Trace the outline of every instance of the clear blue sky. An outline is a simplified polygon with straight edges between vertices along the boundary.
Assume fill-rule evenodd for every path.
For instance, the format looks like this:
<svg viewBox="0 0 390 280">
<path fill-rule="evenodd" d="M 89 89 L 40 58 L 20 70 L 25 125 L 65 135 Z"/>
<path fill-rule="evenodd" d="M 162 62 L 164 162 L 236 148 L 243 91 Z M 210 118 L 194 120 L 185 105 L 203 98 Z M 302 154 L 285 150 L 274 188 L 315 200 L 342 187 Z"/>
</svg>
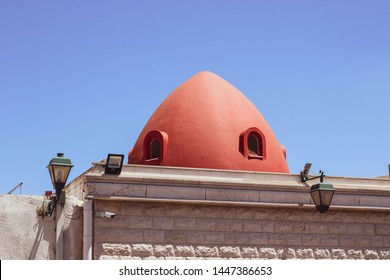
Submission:
<svg viewBox="0 0 390 280">
<path fill-rule="evenodd" d="M 326 175 L 361 177 L 373 177 L 387 174 L 387 166 L 390 162 L 390 1 L 367 0 L 303 1 L 210 1 L 21 1 L 1 0 L 0 5 L 0 193 L 6 193 L 20 182 L 24 183 L 23 194 L 40 194 L 52 188 L 46 165 L 57 152 L 64 152 L 75 165 L 69 179 L 73 179 L 89 168 L 92 162 L 105 158 L 108 152 L 127 154 L 150 116 L 160 103 L 178 86 L 193 75 L 203 70 L 214 72 L 234 85 L 250 99 L 268 121 L 279 141 L 286 146 L 289 166 L 292 173 L 298 173 L 307 161 L 313 163 L 313 171 L 324 170 Z"/>
</svg>

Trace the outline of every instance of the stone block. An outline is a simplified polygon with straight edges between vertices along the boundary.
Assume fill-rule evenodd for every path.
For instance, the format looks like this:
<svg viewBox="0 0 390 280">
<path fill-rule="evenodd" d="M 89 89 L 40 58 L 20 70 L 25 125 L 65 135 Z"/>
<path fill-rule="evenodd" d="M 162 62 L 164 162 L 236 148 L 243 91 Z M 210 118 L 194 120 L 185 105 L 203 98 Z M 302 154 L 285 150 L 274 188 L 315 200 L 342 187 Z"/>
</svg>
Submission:
<svg viewBox="0 0 390 280">
<path fill-rule="evenodd" d="M 130 218 L 129 227 L 132 229 L 151 229 L 152 227 L 152 217 L 132 217 Z"/>
<path fill-rule="evenodd" d="M 321 244 L 321 236 L 317 234 L 302 234 L 301 236 L 302 240 L 302 244 L 304 244 L 306 246 L 320 246 Z"/>
<path fill-rule="evenodd" d="M 228 201 L 234 201 L 255 202 L 259 202 L 260 198 L 260 191 L 254 190 L 247 190 L 227 189 L 207 188 L 206 194 L 206 198 L 207 200 Z"/>
<path fill-rule="evenodd" d="M 318 212 L 316 212 L 318 216 L 318 217 L 317 221 L 326 222 L 334 222 L 336 221 L 342 223 L 354 223 L 354 214 L 353 212 L 343 211 L 332 211 L 332 208 L 330 208 L 330 210 L 324 215 Z"/>
<path fill-rule="evenodd" d="M 259 248 L 258 250 L 258 254 L 259 258 L 266 259 L 276 259 L 278 258 L 277 253 L 275 249 L 276 248 Z"/>
<path fill-rule="evenodd" d="M 262 231 L 264 232 L 273 233 L 274 231 L 274 222 L 272 221 L 262 221 Z"/>
<path fill-rule="evenodd" d="M 354 235 L 339 235 L 339 246 L 344 247 L 350 247 L 355 245 L 355 240 Z"/>
<path fill-rule="evenodd" d="M 302 221 L 305 222 L 313 222 L 320 221 L 320 213 L 317 212 L 313 210 L 311 211 L 303 211 L 302 217 Z"/>
<path fill-rule="evenodd" d="M 117 232 L 118 236 L 117 238 L 117 242 L 124 243 L 130 243 L 139 242 L 143 242 L 143 235 L 142 230 L 134 229 L 119 229 L 115 230 L 112 230 L 112 232 Z M 98 236 L 98 234 L 95 235 Z"/>
<path fill-rule="evenodd" d="M 309 232 L 312 233 L 324 234 L 328 233 L 328 227 L 327 223 L 319 222 L 315 222 L 317 223 L 310 223 L 309 226 Z"/>
<path fill-rule="evenodd" d="M 236 211 L 237 207 L 223 207 L 221 210 L 220 216 L 221 218 L 232 219 L 236 218 Z"/>
<path fill-rule="evenodd" d="M 383 236 L 370 236 L 370 243 L 371 247 L 379 247 L 379 248 L 383 246 Z"/>
<path fill-rule="evenodd" d="M 115 218 L 111 219 L 100 217 L 95 218 L 94 223 L 95 221 L 95 227 L 98 228 L 109 228 L 113 229 L 118 228 L 125 228 L 129 227 L 130 221 L 130 217 L 126 216 L 115 216 Z"/>
<path fill-rule="evenodd" d="M 364 257 L 363 252 L 361 250 L 357 250 L 351 249 L 347 251 L 348 259 L 363 259 Z"/>
<path fill-rule="evenodd" d="M 293 222 L 283 221 L 275 221 L 274 224 L 274 232 L 277 233 L 292 233 L 293 231 L 294 226 Z"/>
<path fill-rule="evenodd" d="M 132 255 L 132 250 L 130 245 L 129 244 L 125 244 L 107 243 L 103 243 L 102 246 L 102 250 L 101 255 L 114 256 L 128 256 Z"/>
<path fill-rule="evenodd" d="M 97 202 L 95 205 L 95 211 L 106 211 L 113 212 L 117 214 L 120 214 L 121 212 L 121 204 L 117 202 L 101 201 L 97 201 Z"/>
<path fill-rule="evenodd" d="M 257 245 L 259 246 L 264 245 L 268 245 L 268 238 L 267 234 L 263 233 L 250 233 L 250 244 L 253 245 Z"/>
<path fill-rule="evenodd" d="M 331 252 L 331 258 L 334 259 L 347 259 L 347 256 L 345 250 L 341 249 L 332 249 Z"/>
<path fill-rule="evenodd" d="M 194 257 L 195 255 L 195 251 L 193 247 L 191 246 L 176 246 L 175 249 L 175 255 L 179 257 Z"/>
<path fill-rule="evenodd" d="M 235 238 L 235 243 L 238 244 L 250 244 L 250 235 L 249 233 L 237 232 L 235 234 L 234 232 Z"/>
<path fill-rule="evenodd" d="M 120 207 L 121 211 L 120 213 L 121 215 L 136 216 L 142 216 L 143 212 L 143 204 L 141 203 L 126 202 L 122 202 L 120 203 L 121 209 Z M 119 204 L 118 202 L 117 204 Z"/>
<path fill-rule="evenodd" d="M 334 246 L 338 246 L 338 236 L 336 235 L 321 235 L 321 246 L 331 247 Z"/>
<path fill-rule="evenodd" d="M 187 217 L 189 209 L 191 209 L 190 206 L 178 204 L 171 204 L 165 208 L 165 212 L 166 216 L 173 217 Z"/>
<path fill-rule="evenodd" d="M 379 250 L 379 258 L 381 259 L 390 260 L 390 250 L 388 249 L 386 250 Z"/>
<path fill-rule="evenodd" d="M 296 252 L 296 257 L 300 259 L 313 259 L 314 257 L 313 249 L 297 249 Z"/>
<path fill-rule="evenodd" d="M 119 235 L 119 231 L 108 228 L 95 228 L 95 242 L 108 243 L 114 243 L 118 242 Z"/>
<path fill-rule="evenodd" d="M 375 250 L 371 250 L 367 249 L 365 250 L 364 251 L 364 258 L 368 260 L 379 259 L 379 255 L 377 251 Z"/>
<path fill-rule="evenodd" d="M 171 245 L 155 245 L 153 249 L 155 258 L 156 257 L 162 257 L 166 258 L 169 257 L 173 257 L 175 256 L 174 247 Z"/>
<path fill-rule="evenodd" d="M 217 247 L 198 246 L 197 246 L 195 249 L 195 256 L 199 257 L 208 258 L 214 258 L 219 257 L 219 251 Z"/>
<path fill-rule="evenodd" d="M 187 242 L 191 244 L 204 243 L 205 241 L 205 233 L 200 231 L 188 231 L 186 232 L 187 236 Z"/>
<path fill-rule="evenodd" d="M 152 225 L 154 229 L 164 229 L 173 230 L 174 228 L 174 218 L 172 217 L 153 217 L 152 221 Z"/>
<path fill-rule="evenodd" d="M 347 231 L 347 225 L 351 225 L 352 224 L 340 223 L 329 223 L 328 226 L 328 232 L 332 234 L 345 234 Z"/>
<path fill-rule="evenodd" d="M 148 185 L 147 188 L 146 193 L 146 197 L 150 198 L 154 198 L 177 199 L 183 199 L 200 200 L 205 198 L 205 188 L 185 187 L 166 186 L 152 185 Z"/>
<path fill-rule="evenodd" d="M 376 223 L 375 228 L 376 235 L 390 235 L 390 224 L 377 224 Z"/>
<path fill-rule="evenodd" d="M 215 219 L 209 219 L 199 218 L 197 219 L 196 220 L 196 229 L 199 230 L 207 230 L 212 231 L 216 229 L 216 223 L 219 224 L 217 223 L 225 220 L 221 220 L 215 221 Z M 228 228 L 228 224 L 227 222 L 227 226 Z M 224 229 L 223 229 L 221 230 L 226 230 Z"/>
<path fill-rule="evenodd" d="M 364 224 L 363 227 L 363 234 L 368 235 L 375 235 L 375 224 Z"/>
<path fill-rule="evenodd" d="M 240 248 L 238 247 L 227 246 L 223 246 L 219 248 L 219 253 L 220 257 L 225 258 L 240 258 L 241 256 Z"/>
<path fill-rule="evenodd" d="M 149 244 L 133 244 L 132 247 L 132 256 L 136 256 L 144 258 L 147 257 L 153 256 L 153 246 Z"/>
<path fill-rule="evenodd" d="M 255 213 L 256 213 L 253 209 L 249 208 L 237 208 L 236 211 L 236 218 L 241 219 L 254 219 L 255 217 Z"/>
<path fill-rule="evenodd" d="M 186 231 L 168 230 L 164 232 L 165 236 L 165 243 L 172 244 L 179 244 L 177 243 L 185 244 L 187 237 Z"/>
<path fill-rule="evenodd" d="M 194 218 L 175 218 L 174 226 L 176 230 L 196 230 L 196 223 Z"/>
<path fill-rule="evenodd" d="M 254 212 L 254 218 L 260 220 L 265 220 L 270 219 L 271 213 L 273 214 L 274 212 L 269 209 L 271 208 L 262 208 L 258 209 L 255 209 Z"/>
<path fill-rule="evenodd" d="M 148 243 L 163 243 L 165 239 L 165 235 L 163 230 L 143 230 L 143 242 Z"/>
<path fill-rule="evenodd" d="M 242 223 L 242 228 L 244 232 L 261 232 L 262 228 L 261 225 L 261 221 L 255 220 L 243 220 Z"/>
<path fill-rule="evenodd" d="M 143 216 L 152 216 L 156 217 L 167 216 L 166 213 L 167 206 L 165 206 L 161 204 L 146 204 L 148 205 L 144 205 L 143 212 Z"/>
<path fill-rule="evenodd" d="M 388 247 L 389 249 L 390 245 L 390 236 L 383 236 L 383 245 L 384 247 Z"/>
<path fill-rule="evenodd" d="M 268 234 L 268 244 L 271 245 L 281 246 L 286 245 L 285 234 L 279 234 L 273 233 L 275 234 Z"/>
<path fill-rule="evenodd" d="M 297 246 L 302 245 L 302 239 L 300 234 L 286 234 L 286 244 L 292 246 Z"/>
<path fill-rule="evenodd" d="M 245 247 L 241 248 L 241 256 L 244 258 L 258 258 L 259 254 L 257 248 L 255 247 Z"/>
<path fill-rule="evenodd" d="M 224 236 L 225 244 L 240 244 L 235 241 L 235 233 L 231 232 L 224 232 Z"/>
<path fill-rule="evenodd" d="M 241 220 L 230 220 L 229 223 L 229 230 L 232 231 L 238 231 L 238 232 L 242 231 L 243 227 L 242 222 Z"/>
<path fill-rule="evenodd" d="M 370 238 L 371 236 L 362 235 L 359 235 L 355 236 L 355 244 L 361 247 L 369 247 L 371 244 L 371 238 Z"/>
<path fill-rule="evenodd" d="M 224 244 L 224 232 L 205 232 L 204 237 L 204 241 L 205 243 L 220 244 Z"/>
<path fill-rule="evenodd" d="M 314 251 L 314 258 L 317 259 L 329 259 L 331 258 L 331 254 L 329 250 L 327 249 L 320 249 L 316 248 Z"/>
<path fill-rule="evenodd" d="M 363 232 L 363 224 L 355 223 L 351 224 L 348 224 L 346 227 L 346 233 L 349 234 L 362 234 Z"/>
<path fill-rule="evenodd" d="M 302 203 L 309 204 L 310 202 L 310 196 L 306 195 L 308 194 L 304 192 L 299 192 L 293 191 L 295 192 L 283 191 L 266 191 L 262 190 L 260 196 L 260 202 L 271 203 L 273 202 L 278 203 L 291 203 L 295 204 Z"/>
</svg>

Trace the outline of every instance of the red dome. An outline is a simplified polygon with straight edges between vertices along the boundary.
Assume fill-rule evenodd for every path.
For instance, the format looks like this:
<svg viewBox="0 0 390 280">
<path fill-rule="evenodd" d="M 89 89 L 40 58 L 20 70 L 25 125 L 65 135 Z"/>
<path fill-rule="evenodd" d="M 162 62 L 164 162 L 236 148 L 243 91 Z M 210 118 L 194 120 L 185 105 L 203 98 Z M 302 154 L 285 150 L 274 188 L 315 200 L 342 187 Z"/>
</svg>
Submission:
<svg viewBox="0 0 390 280">
<path fill-rule="evenodd" d="M 289 173 L 284 149 L 278 142 L 274 134 L 264 118 L 251 102 L 237 89 L 229 83 L 213 73 L 207 72 L 201 72 L 192 77 L 181 85 L 168 96 L 157 109 L 146 124 L 129 155 L 128 164 L 151 164 L 165 166 L 187 167 L 270 172 Z"/>
</svg>

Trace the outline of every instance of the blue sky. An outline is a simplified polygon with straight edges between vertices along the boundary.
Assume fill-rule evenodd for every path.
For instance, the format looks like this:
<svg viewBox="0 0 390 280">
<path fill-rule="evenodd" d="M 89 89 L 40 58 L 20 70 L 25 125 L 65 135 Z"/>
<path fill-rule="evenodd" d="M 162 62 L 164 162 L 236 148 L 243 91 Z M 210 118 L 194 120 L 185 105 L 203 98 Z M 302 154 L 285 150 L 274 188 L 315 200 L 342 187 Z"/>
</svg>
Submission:
<svg viewBox="0 0 390 280">
<path fill-rule="evenodd" d="M 390 162 L 390 1 L 277 1 L 202 1 L 19 1 L 1 0 L 0 8 L 0 194 L 7 192 L 20 182 L 24 182 L 22 194 L 40 194 L 52 188 L 46 165 L 59 151 L 71 158 L 74 165 L 69 180 L 73 179 L 90 167 L 92 162 L 105 158 L 108 153 L 127 154 L 150 116 L 160 103 L 179 85 L 198 72 L 208 70 L 229 81 L 246 95 L 266 118 L 280 142 L 286 146 L 288 163 L 292 173 L 298 173 L 307 161 L 313 163 L 313 171 L 324 170 L 327 175 L 354 177 L 373 177 L 387 174 L 387 166 Z"/>
</svg>

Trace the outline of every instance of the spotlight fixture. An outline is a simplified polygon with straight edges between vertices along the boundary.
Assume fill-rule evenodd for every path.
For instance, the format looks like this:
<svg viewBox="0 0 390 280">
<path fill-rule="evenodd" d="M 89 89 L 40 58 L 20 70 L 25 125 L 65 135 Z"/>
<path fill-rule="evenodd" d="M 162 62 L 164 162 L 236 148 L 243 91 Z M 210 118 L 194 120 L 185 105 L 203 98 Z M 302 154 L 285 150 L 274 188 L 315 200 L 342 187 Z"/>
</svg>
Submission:
<svg viewBox="0 0 390 280">
<path fill-rule="evenodd" d="M 321 169 L 319 176 L 309 177 L 308 173 L 309 173 L 311 167 L 311 163 L 306 163 L 304 169 L 300 172 L 301 182 L 305 183 L 310 180 L 316 179 L 320 178 L 320 183 L 315 184 L 311 186 L 310 191 L 311 196 L 317 210 L 321 213 L 327 212 L 330 206 L 333 196 L 335 190 L 332 184 L 327 183 L 323 183 L 324 173 Z"/>
<path fill-rule="evenodd" d="M 123 164 L 124 156 L 123 154 L 108 154 L 105 167 L 105 174 L 120 174 L 122 169 Z"/>
</svg>

